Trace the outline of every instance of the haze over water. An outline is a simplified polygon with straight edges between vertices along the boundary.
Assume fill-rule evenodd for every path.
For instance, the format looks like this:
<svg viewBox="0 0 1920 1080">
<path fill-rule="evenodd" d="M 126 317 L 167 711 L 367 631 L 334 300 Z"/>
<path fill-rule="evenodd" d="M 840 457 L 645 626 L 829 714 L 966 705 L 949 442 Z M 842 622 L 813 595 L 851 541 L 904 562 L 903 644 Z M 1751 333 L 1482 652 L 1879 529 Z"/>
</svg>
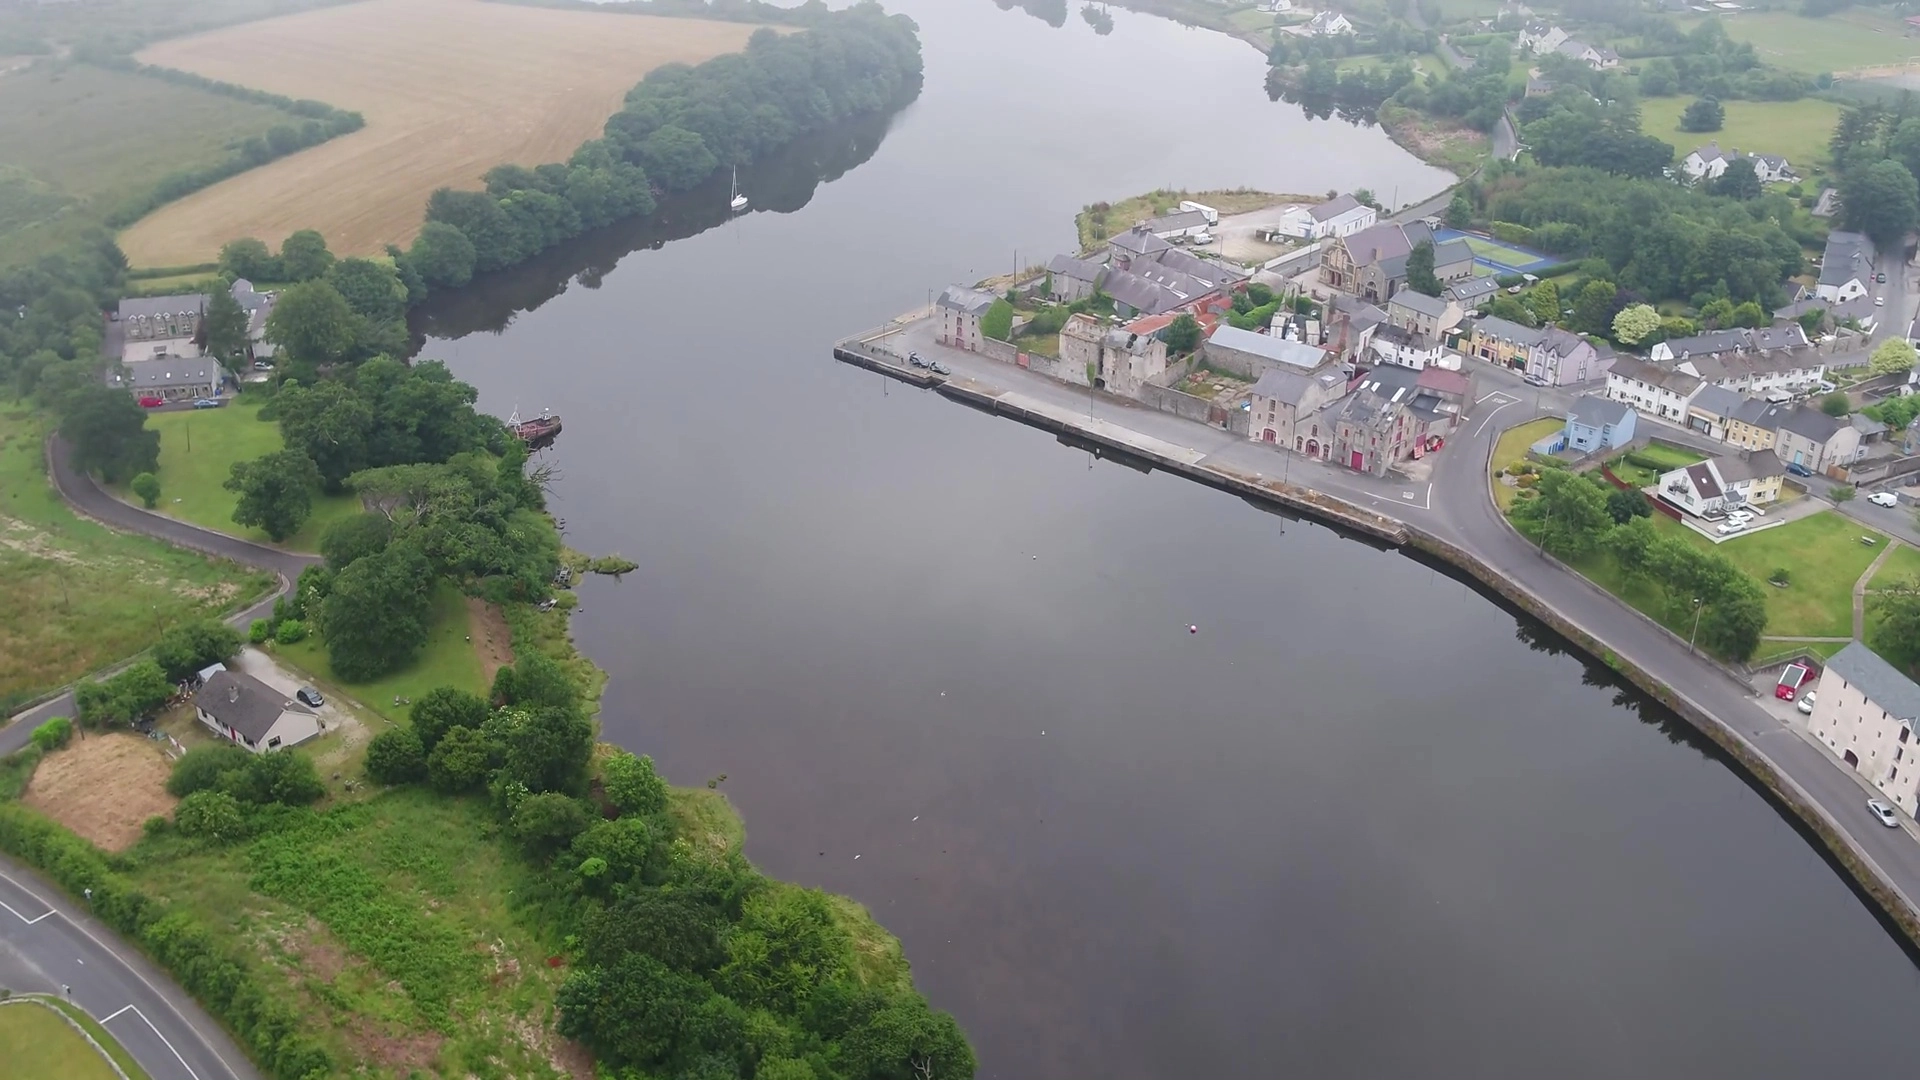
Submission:
<svg viewBox="0 0 1920 1080">
<path fill-rule="evenodd" d="M 1114 34 L 1097 38 L 1073 9 L 1063 29 L 981 0 L 913 0 L 928 61 L 925 92 L 897 116 L 827 135 L 740 176 L 757 212 L 723 224 L 726 184 L 667 211 L 668 223 L 594 237 L 426 313 L 427 350 L 480 388 L 483 409 L 563 412 L 556 505 L 572 545 L 639 561 L 625 581 L 589 580 L 574 627 L 582 647 L 612 675 L 602 717 L 607 738 L 652 755 L 677 784 L 721 783 L 749 824 L 748 853 L 767 873 L 857 897 L 902 939 L 922 990 L 967 1027 L 986 1077 L 1229 1078 L 1380 1075 L 1802 1077 L 1909 1070 L 1920 970 L 1801 835 L 1675 721 L 1524 620 L 1432 568 L 1169 476 L 1137 474 L 1023 428 L 833 362 L 832 340 L 926 302 L 927 291 L 1070 249 L 1076 208 L 1160 186 L 1318 192 L 1364 186 L 1409 203 L 1451 182 L 1372 131 L 1266 100 L 1262 57 L 1244 43 L 1116 9 Z"/>
</svg>

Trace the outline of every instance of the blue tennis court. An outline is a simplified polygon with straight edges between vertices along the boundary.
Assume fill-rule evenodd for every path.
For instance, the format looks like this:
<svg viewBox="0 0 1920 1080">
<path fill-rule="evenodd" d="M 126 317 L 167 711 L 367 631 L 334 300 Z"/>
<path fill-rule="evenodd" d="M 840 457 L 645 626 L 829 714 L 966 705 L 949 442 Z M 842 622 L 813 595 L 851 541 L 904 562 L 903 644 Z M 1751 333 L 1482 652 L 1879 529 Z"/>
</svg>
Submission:
<svg viewBox="0 0 1920 1080">
<path fill-rule="evenodd" d="M 1465 241 L 1474 254 L 1476 263 L 1498 274 L 1537 274 L 1564 261 L 1560 258 L 1519 245 L 1497 240 L 1483 234 L 1465 232 L 1455 229 L 1442 227 L 1434 230 L 1435 239 L 1442 241 L 1460 239 Z"/>
</svg>

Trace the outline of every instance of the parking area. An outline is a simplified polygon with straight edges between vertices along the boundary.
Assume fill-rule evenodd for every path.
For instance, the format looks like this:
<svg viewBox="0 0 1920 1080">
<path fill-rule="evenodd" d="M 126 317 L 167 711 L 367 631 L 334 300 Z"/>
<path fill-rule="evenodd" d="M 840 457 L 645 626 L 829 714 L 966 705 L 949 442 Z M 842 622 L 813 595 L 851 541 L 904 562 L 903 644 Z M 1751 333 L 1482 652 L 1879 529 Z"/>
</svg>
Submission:
<svg viewBox="0 0 1920 1080">
<path fill-rule="evenodd" d="M 1747 527 L 1733 532 L 1721 532 L 1721 528 L 1730 523 L 1726 517 L 1704 518 L 1684 515 L 1680 523 L 1717 545 L 1756 535 L 1820 513 L 1831 508 L 1825 501 L 1811 497 L 1801 497 L 1760 508 L 1751 516 Z M 1649 497 L 1655 493 L 1648 490 Z"/>
</svg>

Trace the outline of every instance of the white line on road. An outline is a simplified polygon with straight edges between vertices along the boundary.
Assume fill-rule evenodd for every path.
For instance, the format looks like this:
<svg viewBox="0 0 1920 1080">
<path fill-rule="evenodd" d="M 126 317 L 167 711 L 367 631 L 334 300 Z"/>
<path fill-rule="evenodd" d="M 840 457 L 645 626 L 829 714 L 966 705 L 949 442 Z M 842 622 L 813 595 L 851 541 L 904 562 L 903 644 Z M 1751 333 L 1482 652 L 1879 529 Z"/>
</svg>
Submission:
<svg viewBox="0 0 1920 1080">
<path fill-rule="evenodd" d="M 1483 434 L 1488 424 L 1499 411 L 1513 404 L 1517 404 L 1517 401 L 1511 400 L 1501 404 L 1490 412 L 1486 414 L 1478 428 L 1476 428 L 1474 436 L 1477 439 Z"/>
<path fill-rule="evenodd" d="M 176 1058 L 192 1080 L 200 1080 L 199 1076 L 180 1054 L 170 1041 L 136 1006 L 129 1004 L 100 1022 L 104 1024 L 130 1010 L 153 1032 Z"/>
<path fill-rule="evenodd" d="M 1520 400 L 1500 390 L 1494 390 L 1482 396 L 1475 401 L 1476 405 L 1483 403 L 1490 399 L 1499 398 L 1504 402 L 1509 403 Z"/>
</svg>

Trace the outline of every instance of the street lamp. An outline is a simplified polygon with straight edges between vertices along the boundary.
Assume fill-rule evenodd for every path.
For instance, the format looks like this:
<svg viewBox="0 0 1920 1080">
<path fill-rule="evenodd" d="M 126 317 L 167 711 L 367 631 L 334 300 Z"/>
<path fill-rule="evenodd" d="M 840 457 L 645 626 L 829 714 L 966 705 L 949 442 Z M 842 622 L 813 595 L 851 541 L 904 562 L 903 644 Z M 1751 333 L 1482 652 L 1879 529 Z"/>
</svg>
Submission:
<svg viewBox="0 0 1920 1080">
<path fill-rule="evenodd" d="M 1695 646 L 1700 618 L 1704 610 L 1703 598 L 1694 598 L 1692 602 L 1696 611 L 1696 615 L 1689 641 L 1689 655 L 1695 655 Z"/>
</svg>

